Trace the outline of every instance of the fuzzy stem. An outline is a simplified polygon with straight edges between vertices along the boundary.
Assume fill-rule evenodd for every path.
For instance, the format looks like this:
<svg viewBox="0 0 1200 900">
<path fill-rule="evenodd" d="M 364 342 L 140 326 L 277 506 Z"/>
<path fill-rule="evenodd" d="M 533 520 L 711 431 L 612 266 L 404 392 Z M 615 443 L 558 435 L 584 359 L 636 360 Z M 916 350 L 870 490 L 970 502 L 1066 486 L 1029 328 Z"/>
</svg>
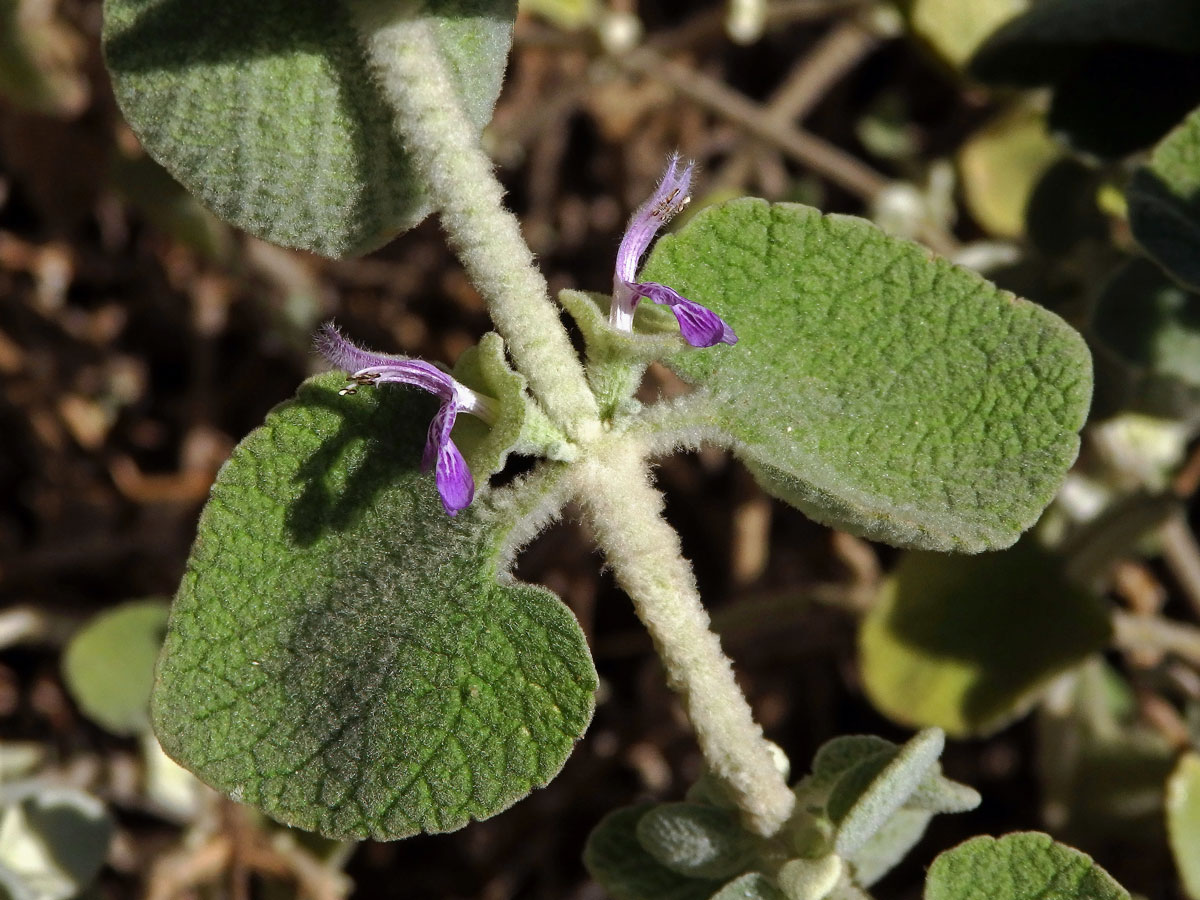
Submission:
<svg viewBox="0 0 1200 900">
<path fill-rule="evenodd" d="M 380 87 L 393 111 L 395 127 L 441 217 L 441 222 L 474 284 L 480 291 L 516 365 L 551 417 L 574 439 L 586 439 L 599 430 L 597 408 L 578 359 L 549 295 L 545 279 L 537 270 L 516 218 L 502 205 L 503 192 L 454 85 L 430 22 L 394 0 L 345 0 Z"/>
<path fill-rule="evenodd" d="M 699 596 L 692 571 L 682 555 L 678 534 L 662 519 L 663 496 L 650 484 L 644 448 L 632 435 L 624 434 L 594 445 L 593 452 L 570 468 L 576 497 L 586 510 L 598 541 L 621 587 L 631 598 L 661 657 L 670 685 L 680 696 L 709 768 L 733 790 L 747 827 L 764 836 L 774 835 L 791 814 L 795 799 L 775 765 L 769 748 L 721 648 Z"/>
</svg>

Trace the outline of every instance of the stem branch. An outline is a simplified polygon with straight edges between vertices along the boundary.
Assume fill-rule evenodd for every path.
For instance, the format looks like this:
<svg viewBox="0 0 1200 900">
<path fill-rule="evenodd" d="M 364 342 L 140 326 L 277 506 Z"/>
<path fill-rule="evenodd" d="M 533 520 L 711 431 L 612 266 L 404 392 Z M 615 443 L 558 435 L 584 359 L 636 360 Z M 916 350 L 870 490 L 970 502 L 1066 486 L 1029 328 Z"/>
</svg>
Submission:
<svg viewBox="0 0 1200 900">
<path fill-rule="evenodd" d="M 480 147 L 477 130 L 466 114 L 430 22 L 381 0 L 346 0 L 380 87 L 394 111 L 394 124 L 441 216 L 442 224 L 474 284 L 479 289 L 515 363 L 551 417 L 575 439 L 582 439 L 599 429 L 596 403 L 587 385 L 581 365 L 549 295 L 545 279 L 533 264 L 532 254 L 522 236 L 517 219 L 502 205 L 503 189 L 493 173 L 492 162 Z"/>
<path fill-rule="evenodd" d="M 585 507 L 599 543 L 621 587 L 629 595 L 662 660 L 670 686 L 679 694 L 710 770 L 732 788 L 747 827 L 764 836 L 773 835 L 790 816 L 795 799 L 775 765 L 770 750 L 739 686 L 699 597 L 693 574 L 682 554 L 677 533 L 662 519 L 663 496 L 651 486 L 642 446 L 627 433 L 601 443 L 572 469 L 576 497 Z"/>
</svg>

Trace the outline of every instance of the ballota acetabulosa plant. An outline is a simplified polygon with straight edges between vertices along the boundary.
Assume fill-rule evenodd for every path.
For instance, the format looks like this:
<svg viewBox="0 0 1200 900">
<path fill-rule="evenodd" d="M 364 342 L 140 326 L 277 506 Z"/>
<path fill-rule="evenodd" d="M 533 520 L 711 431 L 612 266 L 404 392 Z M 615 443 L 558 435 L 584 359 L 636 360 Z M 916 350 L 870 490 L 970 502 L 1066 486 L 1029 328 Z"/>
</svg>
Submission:
<svg viewBox="0 0 1200 900">
<path fill-rule="evenodd" d="M 765 740 L 714 634 L 650 473 L 654 458 L 709 442 L 732 450 L 768 492 L 827 524 L 899 546 L 970 552 L 1006 547 L 1037 519 L 1074 459 L 1091 392 L 1090 356 L 1078 335 L 1055 315 L 860 219 L 823 215 L 805 206 L 740 199 L 702 209 L 675 235 L 658 233 L 692 196 L 692 164 L 673 156 L 658 186 L 632 218 L 617 251 L 611 295 L 564 291 L 554 304 L 478 140 L 502 76 L 514 10 L 502 0 L 255 5 L 214 18 L 165 1 L 106 0 L 105 42 L 118 100 L 147 149 L 223 216 L 270 240 L 333 255 L 361 254 L 434 210 L 496 325 L 451 368 L 365 351 L 328 324 L 316 346 L 337 371 L 310 379 L 239 446 L 215 483 L 171 617 L 153 699 L 154 728 L 168 753 L 211 785 L 285 823 L 336 837 L 388 839 L 453 829 L 499 812 L 556 775 L 590 720 L 597 677 L 577 622 L 553 593 L 510 576 L 512 557 L 571 500 L 580 506 L 605 558 L 647 628 L 693 727 L 709 769 L 683 801 L 617 811 L 592 834 L 585 861 L 615 897 L 857 898 L 913 846 L 934 814 L 973 808 L 979 796 L 941 775 L 942 732 L 928 728 L 902 746 L 862 735 L 830 741 L 794 783 L 784 753 Z M 962 846 L 935 865 L 930 880 L 955 877 L 955 860 L 1022 854 L 1091 875 L 1101 897 L 1122 895 L 1084 856 L 1035 834 Z M 642 405 L 634 395 L 652 361 L 662 362 L 692 387 L 683 398 Z M 270 154 L 195 154 L 225 140 L 272 140 Z M 277 50 L 234 60 L 214 49 L 248 34 Z M 499 486 L 488 482 L 515 452 L 538 460 L 528 473 Z M 260 134 L 229 134 L 249 99 L 261 106 Z M 584 360 L 574 351 L 560 312 L 565 309 L 584 338 Z"/>
</svg>

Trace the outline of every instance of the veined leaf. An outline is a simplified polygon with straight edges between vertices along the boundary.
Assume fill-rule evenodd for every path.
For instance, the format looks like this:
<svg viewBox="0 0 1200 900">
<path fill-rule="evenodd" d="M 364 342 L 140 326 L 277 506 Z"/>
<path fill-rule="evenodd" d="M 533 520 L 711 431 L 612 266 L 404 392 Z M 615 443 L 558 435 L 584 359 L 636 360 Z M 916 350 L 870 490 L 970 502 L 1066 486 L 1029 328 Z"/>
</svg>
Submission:
<svg viewBox="0 0 1200 900">
<path fill-rule="evenodd" d="M 286 823 L 334 837 L 393 839 L 421 832 L 446 831 L 497 813 L 556 775 L 590 718 L 597 678 L 576 620 L 552 593 L 513 581 L 506 571 L 514 533 L 530 509 L 546 503 L 545 493 L 526 482 L 501 494 L 482 489 L 474 504 L 452 519 L 441 508 L 432 477 L 417 470 L 433 403 L 405 388 L 374 388 L 341 397 L 342 375 L 313 378 L 240 444 L 213 488 L 173 611 L 153 697 L 153 724 L 166 752 L 210 784 Z"/>
<path fill-rule="evenodd" d="M 1012 833 L 998 839 L 985 836 L 973 838 L 938 857 L 930 868 L 925 885 L 924 900 L 1104 900 L 1129 900 L 1129 894 L 1086 854 L 1054 841 L 1047 835 L 1035 832 Z"/>
<path fill-rule="evenodd" d="M 823 215 L 807 207 L 743 199 L 704 210 L 680 232 L 661 239 L 642 278 L 663 283 L 724 316 L 740 337 L 737 346 L 676 353 L 667 364 L 701 391 L 692 401 L 696 425 L 725 436 L 767 490 L 824 523 L 890 543 L 931 549 L 977 551 L 1009 545 L 1038 518 L 1074 459 L 1091 394 L 1090 356 L 1080 336 L 1053 313 L 996 288 L 976 274 L 934 257 L 916 244 L 889 237 L 863 219 Z"/>
<path fill-rule="evenodd" d="M 214 0 L 201 4 L 175 0 L 105 0 L 105 53 L 119 104 L 149 153 L 221 217 L 269 241 L 337 257 L 368 252 L 423 219 L 429 212 L 423 190 L 393 129 L 391 109 L 374 82 L 344 4 L 313 0 Z M 488 122 L 498 93 L 511 40 L 516 0 L 427 0 L 414 15 L 431 22 L 466 111 L 480 129 Z"/>
</svg>

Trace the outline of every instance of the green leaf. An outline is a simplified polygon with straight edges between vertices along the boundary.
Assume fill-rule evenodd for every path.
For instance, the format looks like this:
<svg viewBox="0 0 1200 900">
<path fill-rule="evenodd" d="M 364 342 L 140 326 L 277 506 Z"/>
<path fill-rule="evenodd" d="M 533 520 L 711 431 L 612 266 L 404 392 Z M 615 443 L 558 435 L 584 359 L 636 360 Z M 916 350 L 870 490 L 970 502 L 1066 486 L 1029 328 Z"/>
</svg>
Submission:
<svg viewBox="0 0 1200 900">
<path fill-rule="evenodd" d="M 858 765 L 872 759 L 891 754 L 898 750 L 898 745 L 874 735 L 840 735 L 826 742 L 820 747 L 814 757 L 812 767 L 812 782 L 815 787 L 825 786 L 832 787 L 841 776 Z"/>
<path fill-rule="evenodd" d="M 1200 8 L 1189 2 L 1177 0 L 1040 0 L 1031 5 L 1026 13 L 1010 21 L 990 37 L 971 62 L 972 74 L 983 79 L 1031 86 L 1048 82 L 1076 67 L 1091 48 L 1101 45 L 1126 44 L 1183 52 L 1200 50 Z"/>
<path fill-rule="evenodd" d="M 1090 358 L 1081 337 L 1054 314 L 994 287 L 975 273 L 935 258 L 918 245 L 887 236 L 863 219 L 821 215 L 808 207 L 744 199 L 701 211 L 680 233 L 661 239 L 643 277 L 669 286 L 724 316 L 741 338 L 737 346 L 678 352 L 666 362 L 687 381 L 704 390 L 692 403 L 694 426 L 726 436 L 766 489 L 824 523 L 889 543 L 933 549 L 976 551 L 1010 545 L 1049 502 L 1075 456 L 1091 393 Z"/>
<path fill-rule="evenodd" d="M 934 814 L 928 811 L 916 809 L 900 809 L 860 847 L 847 857 L 853 869 L 855 883 L 868 888 L 904 859 L 923 836 Z"/>
<path fill-rule="evenodd" d="M 515 582 L 506 571 L 516 534 L 529 537 L 528 512 L 545 506 L 559 471 L 551 465 L 513 488 L 491 493 L 483 484 L 473 505 L 453 519 L 443 513 L 432 477 L 416 469 L 435 402 L 415 391 L 383 387 L 339 397 L 344 376 L 331 374 L 312 379 L 239 445 L 214 486 L 172 614 L 153 698 L 153 724 L 166 752 L 205 781 L 283 822 L 332 837 L 398 838 L 421 832 L 444 832 L 499 812 L 556 774 L 591 717 L 596 678 L 583 635 L 571 613 L 548 590 Z"/>
<path fill-rule="evenodd" d="M 508 365 L 503 340 L 497 333 L 489 332 L 482 337 L 479 344 L 466 350 L 456 362 L 453 373 L 460 382 L 497 400 L 499 411 L 496 422 L 489 426 L 474 416 L 461 416 L 456 421 L 453 438 L 463 454 L 477 482 L 504 469 L 509 452 L 520 442 L 530 404 L 525 393 L 526 380 Z"/>
<path fill-rule="evenodd" d="M 119 105 L 148 152 L 223 218 L 269 241 L 334 257 L 368 252 L 421 220 L 429 211 L 424 192 L 394 131 L 390 108 L 372 79 L 344 5 L 323 0 L 268 0 L 256 3 L 222 0 L 199 4 L 176 0 L 105 0 L 105 54 Z M 432 22 L 449 69 L 472 121 L 481 129 L 488 120 L 500 87 L 516 9 L 514 0 L 428 0 L 419 16 Z"/>
<path fill-rule="evenodd" d="M 1181 121 L 1200 101 L 1200 53 L 1180 53 L 1153 48 L 1118 46 L 1102 47 L 1089 54 L 1079 66 L 1057 80 L 1048 117 L 1049 128 L 1078 151 L 1103 158 L 1115 159 L 1151 146 Z M 1162 90 L 1165 84 L 1171 84 L 1171 90 Z"/>
<path fill-rule="evenodd" d="M 930 868 L 925 885 L 924 900 L 1129 900 L 1129 894 L 1085 853 L 1055 842 L 1047 835 L 1034 832 L 1013 833 L 998 839 L 986 836 L 976 837 L 939 856 Z"/>
<path fill-rule="evenodd" d="M 1200 897 L 1200 754 L 1191 751 L 1181 757 L 1167 784 L 1166 816 L 1170 843 L 1181 880 L 1189 897 L 1195 900 Z"/>
<path fill-rule="evenodd" d="M 957 159 L 965 201 L 973 217 L 993 235 L 1015 239 L 1024 235 L 1026 208 L 1037 184 L 1046 170 L 1062 153 L 1062 148 L 1047 135 L 1044 114 L 1029 105 L 1019 105 L 1005 111 L 973 134 L 958 152 Z"/>
<path fill-rule="evenodd" d="M 968 558 L 912 553 L 905 556 L 860 627 L 859 648 L 864 687 L 873 704 L 892 719 L 910 725 L 934 725 L 957 737 L 990 732 L 1024 712 L 1054 677 L 1107 645 L 1111 628 L 1105 608 L 1096 597 L 1068 583 L 1053 559 L 1028 541 L 1007 552 Z"/>
<path fill-rule="evenodd" d="M 731 881 L 710 897 L 709 900 L 788 900 L 775 884 L 766 876 L 757 872 L 749 872 Z"/>
<path fill-rule="evenodd" d="M 835 851 L 842 856 L 849 856 L 865 845 L 904 804 L 935 769 L 944 745 L 944 735 L 940 729 L 930 728 L 921 732 L 893 753 L 869 758 L 842 776 L 831 794 L 826 811 L 837 827 L 834 843 Z"/>
<path fill-rule="evenodd" d="M 794 859 L 787 862 L 780 868 L 777 878 L 780 887 L 788 900 L 822 900 L 830 894 L 843 876 L 844 866 L 842 859 L 833 853 L 817 859 Z"/>
<path fill-rule="evenodd" d="M 1105 284 L 1092 310 L 1090 333 L 1097 346 L 1098 395 L 1105 397 L 1107 408 L 1130 409 L 1168 418 L 1194 419 L 1200 411 L 1200 297 L 1178 286 L 1148 260 L 1136 259 L 1126 264 Z"/>
<path fill-rule="evenodd" d="M 653 804 L 619 809 L 603 818 L 590 835 L 585 846 L 583 861 L 589 873 L 615 900 L 707 900 L 722 887 L 719 881 L 691 879 L 675 872 L 660 863 L 644 849 L 637 836 L 637 826 L 642 816 L 652 809 Z"/>
<path fill-rule="evenodd" d="M 77 895 L 93 881 L 103 865 L 113 831 L 113 824 L 102 803 L 94 797 L 77 790 L 55 787 L 36 781 L 29 781 L 0 788 L 0 897 L 7 893 L 14 900 L 66 900 Z"/>
<path fill-rule="evenodd" d="M 663 865 L 675 872 L 692 878 L 711 879 L 727 878 L 744 871 L 752 857 L 754 849 L 752 838 L 743 830 L 730 812 L 710 806 L 693 803 L 672 803 L 658 805 L 645 813 L 637 823 L 636 834 L 641 847 Z"/>
<path fill-rule="evenodd" d="M 576 30 L 595 22 L 601 11 L 598 0 L 521 0 L 521 10 L 538 15 L 564 30 Z"/>
<path fill-rule="evenodd" d="M 975 809 L 981 802 L 981 797 L 977 791 L 965 785 L 942 776 L 940 763 L 918 787 L 905 803 L 905 809 L 933 813 L 959 813 Z"/>
<path fill-rule="evenodd" d="M 1031 0 L 983 0 L 966 4 L 956 0 L 905 0 L 910 27 L 914 33 L 925 41 L 944 59 L 956 68 L 961 68 L 985 39 L 1000 26 L 1028 8 Z"/>
<path fill-rule="evenodd" d="M 68 690 L 87 716 L 111 732 L 123 735 L 135 735 L 149 729 L 149 700 L 153 683 L 154 664 L 162 644 L 167 622 L 167 604 L 158 599 L 125 604 L 97 615 L 70 642 L 63 656 L 63 675 Z"/>
<path fill-rule="evenodd" d="M 1127 187 L 1130 226 L 1136 239 L 1150 256 L 1182 284 L 1200 291 L 1200 108 L 1156 146 L 1148 163 L 1136 170 Z"/>
<path fill-rule="evenodd" d="M 1051 165 L 1032 191 L 1026 207 L 1026 228 L 1029 241 L 1047 257 L 1067 256 L 1080 242 L 1091 241 L 1109 243 L 1109 225 L 1099 206 L 1098 199 L 1102 184 L 1102 173 L 1069 156 Z"/>
<path fill-rule="evenodd" d="M 1200 10 L 1187 0 L 1042 0 L 991 36 L 969 64 L 972 75 L 988 81 L 1027 86 L 1050 84 L 1055 89 L 1049 117 L 1051 129 L 1067 138 L 1076 148 L 1092 154 L 1116 158 L 1153 143 L 1182 118 L 1200 99 Z"/>
</svg>

